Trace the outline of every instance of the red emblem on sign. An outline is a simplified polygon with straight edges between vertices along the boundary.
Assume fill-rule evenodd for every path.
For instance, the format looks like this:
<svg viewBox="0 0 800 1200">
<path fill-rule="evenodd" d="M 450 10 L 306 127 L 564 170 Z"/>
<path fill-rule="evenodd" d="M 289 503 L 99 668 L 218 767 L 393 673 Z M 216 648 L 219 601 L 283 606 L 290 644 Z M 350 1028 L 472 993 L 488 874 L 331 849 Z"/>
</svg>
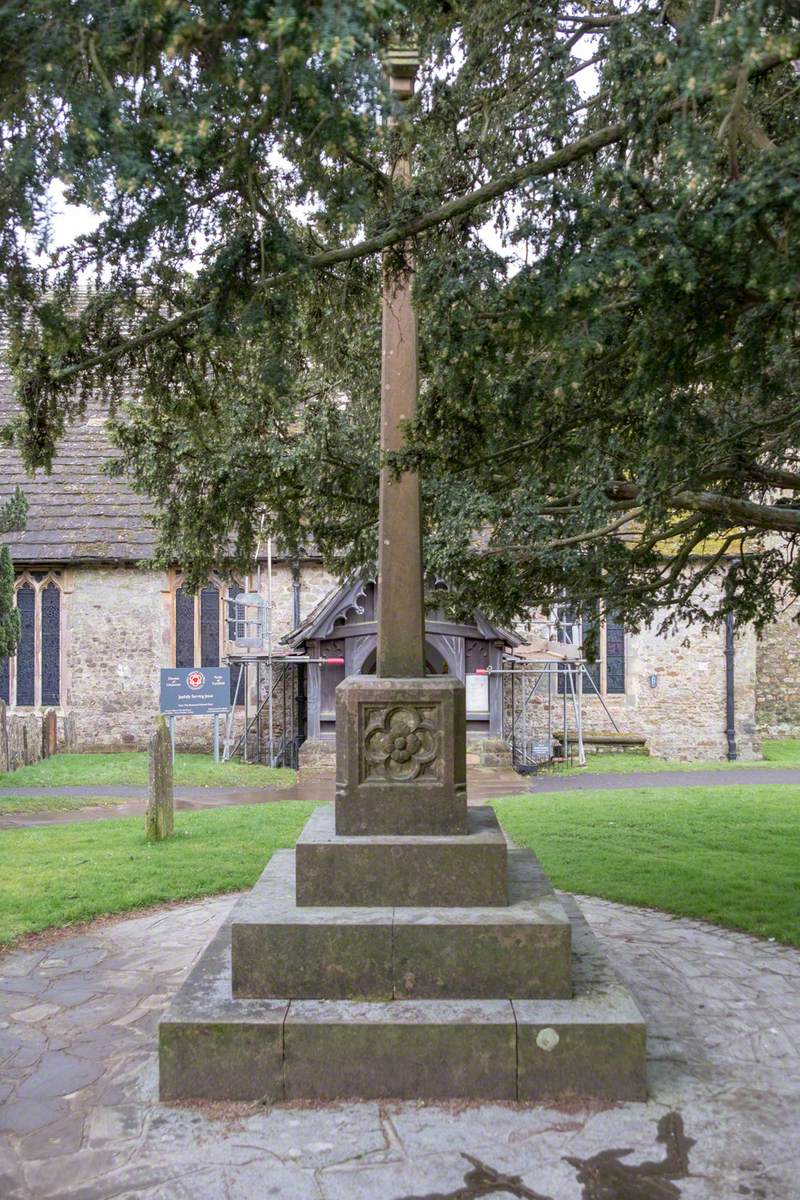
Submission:
<svg viewBox="0 0 800 1200">
<path fill-rule="evenodd" d="M 205 677 L 200 671 L 195 671 L 187 676 L 187 682 L 189 687 L 195 690 L 201 688 L 205 682 Z"/>
</svg>

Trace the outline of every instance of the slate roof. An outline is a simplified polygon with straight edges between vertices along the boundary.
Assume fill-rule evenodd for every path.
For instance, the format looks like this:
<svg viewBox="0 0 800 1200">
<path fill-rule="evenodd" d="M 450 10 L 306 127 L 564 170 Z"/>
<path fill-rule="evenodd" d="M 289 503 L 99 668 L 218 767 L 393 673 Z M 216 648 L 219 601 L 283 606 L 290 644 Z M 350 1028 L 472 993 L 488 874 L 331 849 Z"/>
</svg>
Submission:
<svg viewBox="0 0 800 1200">
<path fill-rule="evenodd" d="M 137 494 L 124 477 L 112 478 L 101 470 L 104 463 L 119 456 L 119 450 L 112 445 L 106 430 L 107 409 L 99 400 L 88 406 L 85 416 L 67 431 L 59 447 L 50 476 L 40 469 L 32 476 L 25 471 L 16 451 L 0 445 L 0 502 L 10 497 L 18 484 L 29 502 L 25 531 L 0 534 L 0 544 L 9 544 L 15 564 L 98 563 L 135 563 L 151 558 L 157 541 L 152 519 L 153 507 L 146 498 Z M 4 425 L 15 410 L 12 380 L 0 348 L 0 426 Z M 303 560 L 318 560 L 320 556 L 314 545 L 306 545 L 301 556 Z M 274 560 L 289 558 L 284 548 L 273 544 Z M 264 545 L 259 557 L 266 562 L 267 550 Z"/>
<path fill-rule="evenodd" d="M 334 622 L 352 608 L 364 590 L 364 581 L 354 576 L 324 596 L 298 626 L 283 637 L 280 641 L 299 651 L 307 640 L 334 636 Z M 501 640 L 510 648 L 522 645 L 522 639 L 513 631 L 490 622 L 482 612 L 476 610 L 473 615 L 475 633 L 481 638 L 488 640 Z"/>
<path fill-rule="evenodd" d="M 32 477 L 26 473 L 15 450 L 0 446 L 0 502 L 10 496 L 18 484 L 24 492 L 29 504 L 26 530 L 0 534 L 0 541 L 9 545 L 15 563 L 44 563 L 135 562 L 152 556 L 156 539 L 151 519 L 152 507 L 146 499 L 135 494 L 126 480 L 108 477 L 101 470 L 103 463 L 119 454 L 107 438 L 103 405 L 96 404 L 68 431 L 60 447 L 50 475 L 39 469 Z M 5 363 L 0 363 L 0 425 L 5 424 L 15 407 L 11 379 Z"/>
</svg>

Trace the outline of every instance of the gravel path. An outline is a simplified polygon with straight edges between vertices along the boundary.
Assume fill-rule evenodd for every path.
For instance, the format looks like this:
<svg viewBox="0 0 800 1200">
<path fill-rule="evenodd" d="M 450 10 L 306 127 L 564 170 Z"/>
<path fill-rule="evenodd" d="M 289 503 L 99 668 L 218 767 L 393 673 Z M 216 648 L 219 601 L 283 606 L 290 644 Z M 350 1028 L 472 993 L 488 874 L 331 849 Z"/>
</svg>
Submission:
<svg viewBox="0 0 800 1200">
<path fill-rule="evenodd" d="M 58 824 L 84 820 L 103 820 L 143 814 L 146 804 L 147 788 L 132 786 L 111 787 L 0 788 L 0 829 Z M 243 804 L 258 804 L 289 800 L 301 800 L 317 803 L 333 800 L 334 780 L 325 776 L 310 776 L 292 786 L 277 788 L 245 788 L 175 787 L 174 792 L 176 811 L 189 811 Z M 529 790 L 529 779 L 509 770 L 498 768 L 471 768 L 468 774 L 470 802 L 480 804 L 491 798 Z M 3 799 L 16 797 L 44 798 L 61 796 L 94 798 L 125 796 L 128 802 L 110 806 L 96 806 L 60 811 L 21 813 L 3 812 Z"/>
<path fill-rule="evenodd" d="M 530 790 L 537 793 L 583 790 L 610 790 L 644 788 L 672 788 L 728 786 L 800 785 L 800 768 L 761 768 L 753 767 L 724 770 L 708 770 L 620 773 L 593 773 L 589 770 L 571 776 L 533 776 Z"/>
</svg>

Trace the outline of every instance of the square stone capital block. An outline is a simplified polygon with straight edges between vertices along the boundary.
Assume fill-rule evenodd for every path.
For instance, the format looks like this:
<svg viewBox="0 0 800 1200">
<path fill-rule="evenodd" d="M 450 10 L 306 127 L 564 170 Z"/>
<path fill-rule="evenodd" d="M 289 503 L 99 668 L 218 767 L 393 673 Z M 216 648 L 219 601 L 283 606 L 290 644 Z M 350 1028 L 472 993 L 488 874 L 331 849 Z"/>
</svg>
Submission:
<svg viewBox="0 0 800 1200">
<path fill-rule="evenodd" d="M 462 681 L 446 676 L 432 676 L 421 679 L 390 679 L 371 676 L 351 676 L 336 688 L 337 767 L 336 772 L 336 833 L 342 835 L 419 835 L 464 834 L 467 828 L 466 775 L 466 716 L 465 689 Z"/>
</svg>

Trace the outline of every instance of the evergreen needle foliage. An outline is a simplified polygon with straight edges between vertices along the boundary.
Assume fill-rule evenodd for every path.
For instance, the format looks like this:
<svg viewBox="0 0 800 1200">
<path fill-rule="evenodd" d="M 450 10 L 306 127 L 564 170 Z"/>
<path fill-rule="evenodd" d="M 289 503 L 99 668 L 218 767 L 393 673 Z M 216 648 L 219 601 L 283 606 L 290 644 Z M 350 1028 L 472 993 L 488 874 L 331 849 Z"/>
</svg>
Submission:
<svg viewBox="0 0 800 1200">
<path fill-rule="evenodd" d="M 20 633 L 20 618 L 14 603 L 14 570 L 8 546 L 1 546 L 0 551 L 0 661 L 15 652 Z M 24 528 L 25 519 L 27 511 L 27 502 L 18 487 L 13 496 L 7 501 L 0 504 L 0 534 Z"/>
<path fill-rule="evenodd" d="M 513 0 L 284 0 L 195 0 L 11 0 L 0 8 L 1 300 L 21 412 L 8 430 L 30 467 L 49 466 L 60 434 L 95 388 L 113 397 L 120 464 L 158 505 L 162 559 L 182 560 L 196 583 L 213 563 L 245 565 L 266 531 L 292 550 L 312 541 L 342 574 L 375 561 L 381 255 L 394 266 L 413 253 L 421 337 L 421 406 L 405 460 L 425 475 L 427 566 L 449 583 L 454 608 L 481 607 L 505 622 L 567 593 L 587 613 L 605 596 L 632 628 L 666 605 L 673 619 L 716 621 L 729 610 L 760 625 L 799 590 L 800 411 L 797 400 L 800 35 L 797 5 L 766 0 L 552 0 L 522 5 Z M 397 37 L 415 38 L 421 59 L 418 93 L 394 122 L 380 57 Z M 50 206 L 56 181 L 68 200 L 97 212 L 98 228 L 64 251 L 53 246 Z M 414 150 L 412 186 L 392 184 L 391 165 L 402 145 Z M 738 561 L 720 598 L 706 584 L 731 555 Z M 99 282 L 78 306 L 77 285 L 88 276 Z"/>
</svg>

